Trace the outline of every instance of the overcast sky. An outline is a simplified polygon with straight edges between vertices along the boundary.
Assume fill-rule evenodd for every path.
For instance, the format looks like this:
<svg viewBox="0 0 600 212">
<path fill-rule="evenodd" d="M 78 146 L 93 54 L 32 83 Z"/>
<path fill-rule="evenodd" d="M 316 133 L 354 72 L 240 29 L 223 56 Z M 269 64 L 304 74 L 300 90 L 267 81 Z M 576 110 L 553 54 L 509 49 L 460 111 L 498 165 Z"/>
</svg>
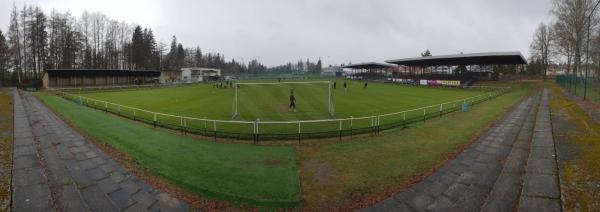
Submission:
<svg viewBox="0 0 600 212">
<path fill-rule="evenodd" d="M 547 22 L 552 18 L 548 11 L 552 8 L 551 0 L 442 0 L 436 1 L 414 0 L 216 0 L 210 1 L 192 0 L 0 0 L 0 29 L 6 32 L 13 3 L 22 8 L 23 3 L 41 6 L 48 14 L 53 8 L 62 12 L 69 11 L 78 18 L 84 10 L 101 12 L 113 19 L 123 20 L 152 28 L 158 41 L 169 43 L 173 34 L 186 48 L 198 45 L 205 51 L 225 53 L 226 58 L 247 61 L 255 58 L 269 66 L 307 58 L 314 60 L 321 58 L 325 64 L 355 63 L 417 56 L 426 49 L 430 49 L 433 55 L 495 51 L 520 51 L 527 57 L 534 30 L 541 21 Z"/>
</svg>

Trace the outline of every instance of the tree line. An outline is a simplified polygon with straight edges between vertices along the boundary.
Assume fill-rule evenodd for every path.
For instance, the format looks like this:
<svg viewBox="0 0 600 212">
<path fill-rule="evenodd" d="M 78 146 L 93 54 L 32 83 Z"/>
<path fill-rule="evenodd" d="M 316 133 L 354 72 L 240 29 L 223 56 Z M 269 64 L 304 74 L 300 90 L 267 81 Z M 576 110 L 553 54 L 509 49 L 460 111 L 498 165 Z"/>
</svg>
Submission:
<svg viewBox="0 0 600 212">
<path fill-rule="evenodd" d="M 585 71 L 585 60 L 587 56 L 590 64 L 590 72 L 600 77 L 600 34 L 598 10 L 592 11 L 597 2 L 596 0 L 553 0 L 553 7 L 550 12 L 554 18 L 548 23 L 541 22 L 536 29 L 530 47 L 530 56 L 528 66 L 526 70 L 531 73 L 540 74 L 546 76 L 550 67 L 553 66 L 563 68 L 567 74 L 583 76 Z M 589 56 L 586 53 L 588 38 L 590 43 Z M 588 33 L 588 23 L 591 28 Z"/>
<path fill-rule="evenodd" d="M 300 69 L 304 72 L 320 72 L 321 66 L 320 60 L 316 63 L 308 61 L 292 65 L 288 64 L 269 68 L 254 58 L 246 64 L 235 59 L 227 60 L 223 54 L 212 52 L 204 53 L 199 46 L 186 48 L 173 36 L 170 45 L 156 41 L 152 29 L 112 19 L 101 13 L 84 11 L 80 17 L 76 17 L 68 12 L 61 13 L 53 9 L 49 15 L 45 13 L 37 6 L 25 5 L 21 8 L 13 5 L 9 21 L 9 27 L 7 33 L 0 31 L 0 82 L 9 83 L 25 83 L 40 82 L 44 69 L 113 69 L 136 70 L 177 70 L 183 67 L 202 67 L 222 69 L 222 74 L 260 74 L 269 72 L 298 73 Z"/>
</svg>

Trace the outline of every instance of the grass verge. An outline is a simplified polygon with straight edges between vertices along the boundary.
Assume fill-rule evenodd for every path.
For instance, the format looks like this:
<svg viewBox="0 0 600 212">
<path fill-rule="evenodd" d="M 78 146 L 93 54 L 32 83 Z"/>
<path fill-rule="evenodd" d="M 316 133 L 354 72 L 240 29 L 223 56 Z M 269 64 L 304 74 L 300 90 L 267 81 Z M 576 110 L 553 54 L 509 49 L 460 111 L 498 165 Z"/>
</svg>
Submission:
<svg viewBox="0 0 600 212">
<path fill-rule="evenodd" d="M 297 151 L 303 196 L 303 205 L 307 210 L 329 208 L 336 208 L 344 210 L 365 206 L 361 204 L 380 200 L 408 186 L 414 178 L 430 170 L 441 162 L 445 161 L 448 154 L 459 150 L 471 140 L 475 138 L 509 108 L 522 99 L 532 85 L 527 84 L 518 86 L 513 91 L 488 102 L 481 103 L 472 108 L 466 113 L 459 112 L 446 115 L 438 119 L 432 119 L 420 125 L 405 129 L 395 129 L 384 132 L 379 136 L 355 138 L 350 141 L 318 143 L 299 147 Z"/>
<path fill-rule="evenodd" d="M 552 93 L 552 98 L 550 102 L 552 113 L 553 132 L 558 152 L 559 169 L 562 197 L 563 209 L 567 211 L 600 211 L 600 188 L 596 185 L 600 184 L 600 123 L 595 122 L 579 105 L 581 102 L 572 101 L 566 97 L 558 86 L 553 86 Z"/>
<path fill-rule="evenodd" d="M 195 140 L 190 138 L 154 129 L 86 107 L 80 107 L 73 103 L 54 95 L 47 93 L 37 93 L 36 96 L 65 119 L 95 140 L 109 145 L 126 154 L 142 167 L 174 184 L 194 193 L 200 194 L 204 197 L 225 200 L 231 203 L 259 207 L 294 207 L 298 205 L 299 197 L 298 178 L 296 172 L 295 154 L 292 147 L 278 146 L 261 146 L 242 144 L 229 144 Z"/>
</svg>

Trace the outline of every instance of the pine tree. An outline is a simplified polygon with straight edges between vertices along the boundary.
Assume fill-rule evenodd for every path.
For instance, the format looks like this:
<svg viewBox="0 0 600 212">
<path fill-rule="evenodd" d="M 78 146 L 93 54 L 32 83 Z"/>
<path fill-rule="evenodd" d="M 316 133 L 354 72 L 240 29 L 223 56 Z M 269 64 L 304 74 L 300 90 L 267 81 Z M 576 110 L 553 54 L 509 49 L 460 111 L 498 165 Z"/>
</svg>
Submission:
<svg viewBox="0 0 600 212">
<path fill-rule="evenodd" d="M 145 30 L 144 37 L 144 56 L 145 66 L 143 66 L 147 69 L 156 69 L 158 62 L 158 58 L 156 58 L 157 53 L 156 50 L 156 41 L 155 41 L 153 33 L 151 29 L 146 30 L 148 31 Z"/>
<path fill-rule="evenodd" d="M 2 31 L 0 29 L 0 84 L 4 84 L 6 81 L 6 76 L 8 72 L 8 70 L 10 55 L 8 45 L 5 37 Z"/>
<path fill-rule="evenodd" d="M 202 52 L 199 46 L 197 46 L 195 50 L 194 59 L 194 66 L 199 67 L 203 66 L 202 61 Z"/>
<path fill-rule="evenodd" d="M 186 54 L 185 56 L 185 51 L 181 43 L 179 43 L 177 47 L 176 67 L 177 69 L 181 69 L 184 65 Z"/>
<path fill-rule="evenodd" d="M 142 29 L 138 24 L 134 30 L 132 37 L 132 61 L 134 65 L 134 69 L 136 69 L 140 68 L 144 66 L 144 36 L 142 30 Z"/>
<path fill-rule="evenodd" d="M 321 73 L 322 69 L 322 63 L 320 57 L 316 65 L 316 69 L 315 72 L 317 73 Z"/>
</svg>

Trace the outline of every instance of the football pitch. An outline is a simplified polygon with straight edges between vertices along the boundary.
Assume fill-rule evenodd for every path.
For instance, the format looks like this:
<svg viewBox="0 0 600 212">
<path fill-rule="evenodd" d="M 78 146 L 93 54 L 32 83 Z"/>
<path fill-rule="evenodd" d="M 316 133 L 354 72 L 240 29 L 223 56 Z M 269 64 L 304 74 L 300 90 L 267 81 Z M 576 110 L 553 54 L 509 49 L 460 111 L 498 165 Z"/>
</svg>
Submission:
<svg viewBox="0 0 600 212">
<path fill-rule="evenodd" d="M 253 81 L 259 83 L 273 83 L 265 85 L 247 84 L 240 84 L 237 93 L 237 116 L 232 116 L 235 91 L 232 87 L 222 88 L 215 87 L 214 84 L 197 84 L 174 87 L 128 90 L 74 93 L 95 100 L 104 101 L 145 110 L 134 113 L 133 109 L 109 104 L 106 109 L 127 116 L 135 115 L 137 119 L 149 122 L 154 120 L 160 124 L 177 128 L 183 124 L 189 129 L 252 134 L 255 129 L 251 122 L 261 120 L 260 133 L 270 134 L 292 134 L 298 132 L 300 127 L 303 133 L 333 132 L 342 129 L 367 129 L 373 125 L 374 118 L 359 118 L 398 112 L 447 102 L 456 101 L 443 107 L 454 108 L 460 107 L 460 99 L 479 96 L 488 92 L 480 89 L 471 89 L 413 86 L 371 82 L 365 87 L 362 81 L 346 81 L 342 79 L 332 79 L 336 86 L 325 83 L 313 83 L 285 84 L 274 83 L 278 81 Z M 439 106 L 438 106 L 382 118 L 381 124 L 396 123 L 403 118 L 415 120 L 423 120 L 426 111 L 428 116 L 436 116 Z M 301 127 L 294 123 L 268 123 L 269 121 L 328 120 L 336 118 L 347 119 L 353 117 L 353 121 L 345 120 L 341 122 L 333 121 L 304 123 Z M 160 115 L 156 118 L 148 111 L 200 119 L 221 120 L 226 122 L 209 123 L 201 120 L 186 120 L 185 125 L 180 118 Z M 296 98 L 296 111 L 288 109 L 291 90 Z M 105 107 L 102 102 L 85 102 L 97 108 Z M 329 113 L 329 93 L 331 89 L 333 114 Z M 246 121 L 246 123 L 227 122 L 228 121 Z M 345 90 L 343 83 L 348 83 Z M 246 83 L 252 81 L 240 81 Z"/>
<path fill-rule="evenodd" d="M 525 93 L 520 90 L 474 107 L 467 113 L 455 113 L 428 121 L 417 127 L 400 130 L 387 131 L 376 137 L 356 137 L 348 142 L 326 142 L 308 143 L 306 147 L 282 145 L 253 145 L 238 143 L 210 142 L 201 138 L 200 143 L 192 138 L 150 128 L 108 115 L 101 111 L 104 106 L 95 107 L 96 103 L 86 102 L 100 111 L 80 106 L 44 91 L 37 96 L 71 123 L 87 133 L 96 140 L 114 147 L 128 154 L 145 169 L 188 191 L 208 198 L 226 200 L 230 203 L 271 208 L 306 207 L 310 208 L 323 202 L 349 199 L 310 180 L 314 174 L 310 164 L 317 159 L 334 166 L 345 181 L 334 187 L 345 190 L 373 188 L 367 192 L 379 192 L 387 188 L 375 175 L 366 174 L 374 179 L 366 184 L 362 174 L 368 167 L 381 162 L 380 157 L 398 158 L 387 167 L 376 170 L 391 175 L 387 181 L 396 183 L 399 176 L 406 179 L 425 170 L 437 161 L 444 151 L 454 148 L 456 144 L 466 142 L 476 129 L 480 129 Z M 348 91 L 343 90 L 343 81 L 338 80 L 333 99 L 336 117 L 361 116 L 401 111 L 484 94 L 489 91 L 473 89 L 409 86 L 370 82 L 366 89 L 361 81 L 348 81 Z M 158 112 L 189 116 L 230 119 L 233 88 L 216 88 L 211 84 L 194 84 L 183 86 L 146 89 L 72 93 L 78 95 Z M 242 120 L 269 116 L 273 120 L 292 120 L 318 118 L 331 118 L 327 111 L 327 87 L 320 84 L 285 85 L 249 87 L 243 91 L 239 90 L 239 116 L 235 119 Z M 289 89 L 294 89 L 298 104 L 298 112 L 287 111 Z M 386 144 L 390 155 L 373 157 L 373 141 L 382 141 L 375 146 Z M 439 151 L 420 151 L 423 141 L 434 142 Z M 389 172 L 393 167 L 414 167 L 410 164 L 424 164 L 421 168 L 401 168 L 401 174 Z M 311 112 L 305 110 L 311 105 L 303 105 L 307 99 L 317 102 Z M 347 160 L 349 151 L 359 155 L 351 156 L 361 160 Z M 416 154 L 398 154 L 397 148 Z M 388 145 L 399 145 L 395 150 Z M 219 178 L 227 184 L 214 181 Z M 423 163 L 423 157 L 428 158 L 427 163 Z M 282 104 L 286 109 L 277 110 Z M 417 137 L 412 133 L 421 133 Z M 337 195 L 328 196 L 332 192 Z"/>
<path fill-rule="evenodd" d="M 402 86 L 391 84 L 370 82 L 365 89 L 363 82 L 336 80 L 336 87 L 333 91 L 333 103 L 336 117 L 341 118 L 368 116 L 394 112 L 436 104 L 453 100 L 475 96 L 483 93 L 485 91 L 450 88 L 434 88 L 415 86 Z M 216 88 L 211 84 L 195 84 L 186 86 L 152 89 L 85 93 L 79 94 L 83 96 L 162 113 L 200 118 L 230 120 L 232 116 L 233 88 Z M 314 84 L 248 85 L 240 85 L 238 92 L 238 105 L 239 115 L 234 119 L 239 120 L 254 120 L 258 118 L 265 121 L 270 120 L 298 120 L 327 119 L 332 118 L 327 111 L 328 99 L 328 88 L 326 84 L 316 83 Z M 288 110 L 289 94 L 292 88 L 297 101 L 297 112 Z M 346 90 L 342 87 L 345 81 L 348 85 Z M 278 82 L 276 81 L 259 81 L 263 82 Z"/>
</svg>

